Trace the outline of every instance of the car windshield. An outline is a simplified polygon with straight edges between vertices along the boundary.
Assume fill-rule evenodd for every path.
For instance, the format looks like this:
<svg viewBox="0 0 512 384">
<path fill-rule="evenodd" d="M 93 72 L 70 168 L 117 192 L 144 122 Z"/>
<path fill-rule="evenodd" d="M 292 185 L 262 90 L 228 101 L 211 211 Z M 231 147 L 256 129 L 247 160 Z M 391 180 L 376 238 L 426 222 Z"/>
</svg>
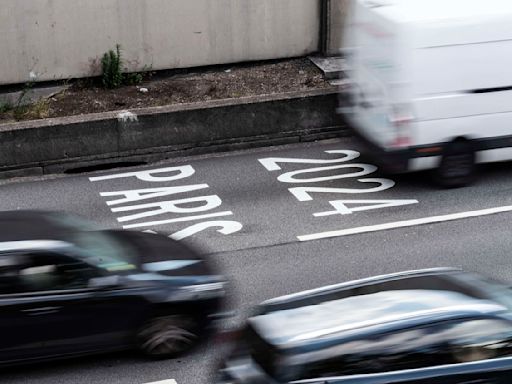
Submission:
<svg viewBox="0 0 512 384">
<path fill-rule="evenodd" d="M 129 246 L 122 243 L 113 237 L 103 232 L 95 231 L 77 231 L 72 236 L 72 241 L 80 250 L 82 255 L 88 263 L 111 272 L 137 269 L 137 259 L 135 250 Z"/>
<path fill-rule="evenodd" d="M 504 306 L 509 310 L 512 311 L 512 287 L 505 286 L 498 282 L 492 280 L 483 276 L 466 273 L 459 275 L 459 279 L 460 279 L 468 283 L 484 292 L 487 297 Z"/>
<path fill-rule="evenodd" d="M 46 213 L 46 217 L 59 226 L 63 226 L 69 229 L 72 229 L 78 231 L 93 231 L 97 229 L 95 225 L 87 220 L 80 217 L 65 214 L 57 212 Z"/>
</svg>

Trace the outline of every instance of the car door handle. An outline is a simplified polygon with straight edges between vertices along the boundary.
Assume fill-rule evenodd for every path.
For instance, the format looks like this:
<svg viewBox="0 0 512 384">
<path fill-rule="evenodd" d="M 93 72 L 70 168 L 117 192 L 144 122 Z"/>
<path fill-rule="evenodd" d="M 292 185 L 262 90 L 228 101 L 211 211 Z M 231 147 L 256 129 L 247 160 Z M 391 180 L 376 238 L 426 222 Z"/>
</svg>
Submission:
<svg viewBox="0 0 512 384">
<path fill-rule="evenodd" d="M 46 307 L 34 308 L 22 310 L 20 311 L 22 312 L 32 316 L 49 314 L 58 312 L 61 308 L 62 307 L 55 306 L 53 307 Z"/>
</svg>

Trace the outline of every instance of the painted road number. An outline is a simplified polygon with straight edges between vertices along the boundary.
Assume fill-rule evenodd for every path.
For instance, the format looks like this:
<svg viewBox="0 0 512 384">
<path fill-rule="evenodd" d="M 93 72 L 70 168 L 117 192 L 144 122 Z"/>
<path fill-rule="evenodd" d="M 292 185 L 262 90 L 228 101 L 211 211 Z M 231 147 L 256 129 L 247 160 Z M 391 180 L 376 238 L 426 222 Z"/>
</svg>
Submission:
<svg viewBox="0 0 512 384">
<path fill-rule="evenodd" d="M 373 165 L 360 163 L 347 163 L 360 157 L 360 153 L 352 150 L 329 150 L 325 153 L 343 155 L 334 159 L 310 159 L 282 158 L 274 157 L 259 159 L 260 163 L 270 172 L 282 170 L 280 163 L 309 164 L 330 164 L 325 166 L 310 168 L 283 173 L 276 178 L 281 182 L 291 184 L 309 184 L 335 180 L 356 178 L 358 182 L 370 186 L 367 188 L 339 188 L 311 186 L 302 186 L 289 188 L 290 192 L 299 202 L 312 201 L 314 193 L 364 194 L 385 191 L 395 186 L 395 182 L 389 179 L 381 178 L 369 178 L 365 177 L 377 171 L 377 167 Z M 363 211 L 414 204 L 419 202 L 415 200 L 365 200 L 343 199 L 328 202 L 335 209 L 330 211 L 315 213 L 314 217 L 320 217 L 336 215 L 345 215 Z M 348 173 L 339 173 L 329 176 L 314 176 L 315 173 L 327 171 L 336 171 L 348 169 L 355 171 Z"/>
</svg>

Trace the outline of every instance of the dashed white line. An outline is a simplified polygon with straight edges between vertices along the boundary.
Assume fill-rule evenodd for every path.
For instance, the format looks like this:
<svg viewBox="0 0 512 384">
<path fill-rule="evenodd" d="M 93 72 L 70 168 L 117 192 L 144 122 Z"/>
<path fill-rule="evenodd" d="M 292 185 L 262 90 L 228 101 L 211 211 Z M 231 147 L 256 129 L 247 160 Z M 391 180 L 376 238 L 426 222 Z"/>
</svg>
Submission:
<svg viewBox="0 0 512 384">
<path fill-rule="evenodd" d="M 165 380 L 153 382 L 144 383 L 147 384 L 177 384 L 177 382 L 176 381 L 172 379 L 167 379 L 169 380 Z"/>
<path fill-rule="evenodd" d="M 463 219 L 497 214 L 499 213 L 512 212 L 512 206 L 501 206 L 503 207 L 498 207 L 480 210 L 463 212 L 459 213 L 437 216 L 415 219 L 360 227 L 331 231 L 307 235 L 298 236 L 297 238 L 301 241 L 309 241 L 327 238 L 348 236 L 358 234 L 381 231 L 399 228 L 409 227 L 435 223 L 451 221 Z"/>
</svg>

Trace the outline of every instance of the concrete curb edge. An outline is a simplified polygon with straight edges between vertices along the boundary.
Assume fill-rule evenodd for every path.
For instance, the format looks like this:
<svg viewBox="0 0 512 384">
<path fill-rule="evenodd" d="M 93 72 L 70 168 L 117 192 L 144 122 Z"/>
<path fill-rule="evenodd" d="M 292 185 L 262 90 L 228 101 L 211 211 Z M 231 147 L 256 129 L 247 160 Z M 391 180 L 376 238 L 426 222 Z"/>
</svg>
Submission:
<svg viewBox="0 0 512 384">
<path fill-rule="evenodd" d="M 0 124 L 0 178 L 37 175 L 63 172 L 72 168 L 99 165 L 111 162 L 151 162 L 173 157 L 263 146 L 315 140 L 345 135 L 342 121 L 336 114 L 337 90 L 330 88 L 271 95 L 254 96 L 237 99 L 216 100 L 198 103 L 128 110 L 5 124 Z"/>
</svg>

